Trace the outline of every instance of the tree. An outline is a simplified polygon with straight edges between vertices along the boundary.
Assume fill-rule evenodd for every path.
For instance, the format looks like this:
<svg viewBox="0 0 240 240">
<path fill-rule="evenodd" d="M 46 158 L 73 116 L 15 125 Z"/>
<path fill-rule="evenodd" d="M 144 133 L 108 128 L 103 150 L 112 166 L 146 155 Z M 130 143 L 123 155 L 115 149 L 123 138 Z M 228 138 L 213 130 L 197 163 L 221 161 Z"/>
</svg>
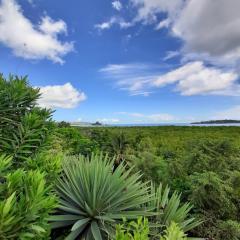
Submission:
<svg viewBox="0 0 240 240">
<path fill-rule="evenodd" d="M 121 133 L 113 136 L 112 141 L 112 146 L 115 156 L 116 154 L 116 159 L 114 165 L 113 171 L 117 170 L 116 169 L 119 165 L 124 159 L 125 157 L 125 153 L 129 143 L 126 136 L 122 131 Z"/>
</svg>

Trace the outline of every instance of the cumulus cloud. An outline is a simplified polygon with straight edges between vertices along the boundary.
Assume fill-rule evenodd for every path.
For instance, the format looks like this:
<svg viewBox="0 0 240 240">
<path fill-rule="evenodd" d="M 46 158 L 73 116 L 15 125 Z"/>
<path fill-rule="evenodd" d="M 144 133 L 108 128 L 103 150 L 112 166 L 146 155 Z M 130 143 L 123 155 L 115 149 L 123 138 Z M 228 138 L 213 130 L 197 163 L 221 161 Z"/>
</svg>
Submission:
<svg viewBox="0 0 240 240">
<path fill-rule="evenodd" d="M 115 86 L 122 90 L 127 90 L 130 95 L 140 95 L 147 96 L 155 89 L 164 87 L 168 85 L 172 85 L 174 91 L 180 92 L 181 95 L 202 95 L 207 94 L 236 96 L 240 96 L 240 89 L 237 82 L 239 75 L 233 70 L 224 70 L 220 68 L 207 66 L 201 61 L 194 61 L 186 64 L 178 68 L 171 70 L 164 74 L 154 65 L 142 64 L 131 64 L 109 65 L 99 70 L 109 79 L 114 80 Z"/>
<path fill-rule="evenodd" d="M 137 10 L 136 16 L 130 21 L 126 21 L 122 18 L 112 17 L 109 21 L 96 25 L 100 29 L 109 29 L 115 24 L 120 26 L 120 28 L 126 28 L 135 25 L 140 22 L 144 24 L 154 24 L 156 30 L 160 30 L 167 27 L 172 35 L 182 40 L 183 46 L 181 50 L 184 60 L 198 60 L 207 61 L 217 65 L 233 65 L 240 62 L 240 31 L 237 30 L 240 28 L 240 17 L 239 13 L 240 5 L 240 0 L 221 0 L 217 1 L 201 0 L 170 0 L 129 0 L 131 4 L 129 5 Z"/>
<path fill-rule="evenodd" d="M 199 60 L 200 59 L 209 61 L 213 63 L 222 64 L 235 64 L 236 61 L 240 60 L 240 33 L 238 30 L 240 27 L 240 17 L 238 9 L 240 8 L 240 0 L 218 0 L 220 1 L 198 0 L 173 0 L 169 1 L 163 0 L 130 0 L 135 8 L 137 8 L 137 15 L 134 21 L 141 21 L 145 24 L 156 24 L 155 29 L 169 28 L 171 33 L 175 36 L 183 40 L 184 46 L 182 50 L 183 54 L 187 55 L 188 59 L 192 57 Z M 161 14 L 160 18 L 158 13 L 163 13 L 168 16 L 164 19 Z"/>
<path fill-rule="evenodd" d="M 238 9 L 240 8 L 240 1 L 236 0 L 222 0 L 216 1 L 200 0 L 202 1 L 194 0 L 189 0 L 180 13 L 178 17 L 174 20 L 172 30 L 174 34 L 184 40 L 185 44 L 185 51 L 192 52 L 203 53 L 207 54 L 211 57 L 218 57 L 220 56 L 224 58 L 228 61 L 236 61 L 240 56 L 240 32 L 236 29 L 240 29 L 240 18 Z"/>
<path fill-rule="evenodd" d="M 233 86 L 236 82 L 238 76 L 235 72 L 229 71 L 224 71 L 220 69 L 212 67 L 208 67 L 204 66 L 203 62 L 192 62 L 161 76 L 157 80 L 153 81 L 155 86 L 160 87 L 170 84 L 176 83 L 176 90 L 181 92 L 182 95 L 210 94 L 216 94 L 220 91 L 225 91 Z"/>
<path fill-rule="evenodd" d="M 39 24 L 34 25 L 31 21 L 24 16 L 21 7 L 17 4 L 15 0 L 2 0 L 0 4 L 0 43 L 10 48 L 16 56 L 34 60 L 39 59 L 48 59 L 54 62 L 62 64 L 64 63 L 63 56 L 72 51 L 73 49 L 73 43 L 60 41 L 58 37 L 59 34 L 67 34 L 67 28 L 66 23 L 62 20 L 55 21 L 48 16 L 44 16 L 41 20 Z"/>
<path fill-rule="evenodd" d="M 84 92 L 82 92 L 74 88 L 71 84 L 72 83 L 67 83 L 63 85 L 56 85 L 40 87 L 41 98 L 40 98 L 38 102 L 39 106 L 49 108 L 64 108 L 68 109 L 77 107 L 78 104 L 83 101 L 87 98 Z"/>
<path fill-rule="evenodd" d="M 119 1 L 117 0 L 112 2 L 112 6 L 115 10 L 120 11 L 121 11 L 122 7 L 122 3 Z"/>
</svg>

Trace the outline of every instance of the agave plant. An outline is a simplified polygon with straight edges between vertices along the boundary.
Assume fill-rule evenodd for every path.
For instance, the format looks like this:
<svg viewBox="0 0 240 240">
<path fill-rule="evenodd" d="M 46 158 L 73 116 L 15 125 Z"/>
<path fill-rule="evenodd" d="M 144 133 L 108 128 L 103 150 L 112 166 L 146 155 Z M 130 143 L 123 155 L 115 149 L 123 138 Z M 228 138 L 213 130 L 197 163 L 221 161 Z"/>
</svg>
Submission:
<svg viewBox="0 0 240 240">
<path fill-rule="evenodd" d="M 59 202 L 58 213 L 50 218 L 52 228 L 70 227 L 70 232 L 66 239 L 93 239 L 97 240 L 106 239 L 115 235 L 115 228 L 116 224 L 121 223 L 123 218 L 128 219 L 136 219 L 140 216 L 152 215 L 150 214 L 151 207 L 146 206 L 151 197 L 148 193 L 150 189 L 148 183 L 143 183 L 140 181 L 141 175 L 137 173 L 132 173 L 132 169 L 127 170 L 125 164 L 121 163 L 113 173 L 112 170 L 115 159 L 109 160 L 108 156 L 98 155 L 92 155 L 90 160 L 81 156 L 76 158 L 72 157 L 64 162 L 64 172 L 57 185 L 57 191 L 59 198 Z"/>
<path fill-rule="evenodd" d="M 193 206 L 189 203 L 181 204 L 180 198 L 182 196 L 175 191 L 171 196 L 170 193 L 170 189 L 167 185 L 164 189 L 161 183 L 158 188 L 152 184 L 151 187 L 151 192 L 154 196 L 148 204 L 148 207 L 154 208 L 154 211 L 158 214 L 150 218 L 151 225 L 150 223 L 151 231 L 152 236 L 159 236 L 158 233 L 161 234 L 166 228 L 170 226 L 172 222 L 176 223 L 184 233 L 198 226 L 201 222 L 190 216 L 190 212 Z"/>
</svg>

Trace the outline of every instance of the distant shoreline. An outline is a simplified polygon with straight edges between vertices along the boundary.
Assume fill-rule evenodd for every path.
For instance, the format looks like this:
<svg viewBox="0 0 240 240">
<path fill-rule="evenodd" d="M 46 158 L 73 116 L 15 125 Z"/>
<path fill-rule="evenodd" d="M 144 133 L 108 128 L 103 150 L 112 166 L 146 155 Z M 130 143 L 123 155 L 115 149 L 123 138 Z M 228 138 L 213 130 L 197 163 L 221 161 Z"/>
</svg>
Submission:
<svg viewBox="0 0 240 240">
<path fill-rule="evenodd" d="M 211 120 L 207 121 L 203 121 L 190 123 L 194 125 L 195 124 L 240 124 L 240 120 Z"/>
<path fill-rule="evenodd" d="M 152 123 L 146 124 L 106 124 L 98 126 L 90 125 L 84 125 L 78 124 L 70 125 L 74 127 L 87 128 L 93 128 L 91 127 L 97 128 L 120 127 L 118 128 L 131 127 L 222 127 L 240 127 L 240 122 L 238 123 L 197 123 L 168 123 L 150 124 Z"/>
</svg>

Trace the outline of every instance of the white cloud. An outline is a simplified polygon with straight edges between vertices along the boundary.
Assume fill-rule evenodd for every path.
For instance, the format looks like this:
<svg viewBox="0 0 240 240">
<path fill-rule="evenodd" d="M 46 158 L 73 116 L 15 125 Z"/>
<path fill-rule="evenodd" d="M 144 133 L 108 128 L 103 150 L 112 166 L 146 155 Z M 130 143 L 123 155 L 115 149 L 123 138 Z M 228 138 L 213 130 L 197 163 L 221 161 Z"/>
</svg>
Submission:
<svg viewBox="0 0 240 240">
<path fill-rule="evenodd" d="M 138 95 L 149 96 L 152 92 L 153 89 L 164 87 L 168 85 L 173 85 L 173 90 L 179 92 L 183 95 L 207 95 L 205 94 L 219 95 L 240 96 L 240 88 L 237 82 L 239 75 L 233 70 L 224 70 L 220 68 L 207 66 L 201 61 L 194 61 L 186 64 L 180 67 L 163 74 L 154 65 L 142 64 L 131 64 L 109 65 L 99 71 L 107 78 L 114 80 L 116 87 L 122 90 L 127 90 L 131 96 Z"/>
<path fill-rule="evenodd" d="M 122 7 L 123 7 L 121 2 L 117 0 L 112 2 L 112 6 L 115 10 L 120 11 L 121 11 Z"/>
<path fill-rule="evenodd" d="M 234 61 L 240 58 L 240 33 L 238 30 L 240 27 L 240 17 L 238 9 L 240 8 L 240 0 L 220 0 L 216 1 L 202 0 L 189 0 L 179 14 L 179 16 L 174 20 L 172 30 L 174 34 L 184 40 L 185 44 L 184 51 L 207 54 L 211 57 L 221 57 L 228 61 Z"/>
<path fill-rule="evenodd" d="M 103 119 L 98 119 L 96 120 L 102 123 L 118 123 L 121 121 L 119 119 L 111 118 L 101 118 Z"/>
<path fill-rule="evenodd" d="M 180 52 L 178 51 L 168 51 L 166 55 L 163 60 L 166 61 L 170 59 L 174 58 L 180 55 Z"/>
<path fill-rule="evenodd" d="M 39 31 L 40 29 L 43 33 L 51 35 L 56 35 L 60 33 L 67 33 L 67 28 L 66 23 L 62 20 L 56 21 L 56 22 L 51 19 L 51 18 L 47 16 L 43 18 L 42 17 L 42 21 L 39 27 Z"/>
<path fill-rule="evenodd" d="M 66 24 L 63 20 L 55 21 L 48 16 L 42 18 L 39 24 L 34 25 L 31 21 L 24 16 L 21 7 L 17 4 L 15 0 L 2 0 L 0 7 L 0 42 L 6 46 L 12 49 L 14 55 L 28 59 L 48 59 L 54 62 L 62 64 L 64 63 L 63 57 L 68 53 L 73 50 L 73 44 L 70 42 L 63 42 L 58 39 L 58 34 L 66 34 L 67 30 Z"/>
<path fill-rule="evenodd" d="M 180 92 L 183 95 L 211 94 L 218 94 L 218 91 L 225 91 L 235 85 L 237 80 L 238 76 L 235 72 L 231 71 L 224 71 L 220 69 L 212 67 L 208 67 L 204 66 L 203 62 L 192 62 L 161 76 L 155 81 L 154 80 L 154 85 L 158 87 L 162 87 L 168 84 L 176 83 L 176 90 Z"/>
<path fill-rule="evenodd" d="M 178 9 L 181 9 L 182 3 L 183 5 L 184 0 L 173 0 L 169 1 L 163 0 L 130 0 L 134 7 L 138 8 L 138 13 L 136 18 L 135 21 L 143 21 L 146 23 L 152 23 L 157 21 L 157 14 L 161 12 L 169 13 L 170 17 L 172 17 L 176 15 Z"/>
<path fill-rule="evenodd" d="M 113 19 L 110 19 L 109 21 L 98 24 L 95 25 L 95 29 L 96 28 L 99 30 L 103 30 L 110 29 L 114 23 Z"/>
<path fill-rule="evenodd" d="M 130 27 L 133 26 L 133 23 L 125 21 L 123 18 L 114 16 L 115 17 L 111 17 L 108 21 L 100 23 L 101 24 L 97 24 L 96 23 L 95 28 L 101 31 L 104 30 L 110 29 L 112 26 L 117 25 L 122 29 L 125 29 Z"/>
<path fill-rule="evenodd" d="M 158 30 L 162 29 L 163 28 L 168 28 L 171 22 L 170 19 L 166 18 L 168 19 L 165 19 L 159 22 L 155 29 Z"/>
<path fill-rule="evenodd" d="M 239 64 L 240 60 L 240 31 L 237 30 L 240 28 L 240 17 L 239 13 L 240 5 L 240 0 L 221 0 L 217 1 L 203 0 L 152 0 L 129 0 L 131 4 L 137 11 L 137 15 L 130 21 L 126 21 L 122 18 L 118 17 L 112 17 L 109 21 L 96 25 L 100 29 L 109 29 L 115 24 L 120 26 L 120 28 L 127 28 L 135 25 L 140 22 L 144 24 L 154 24 L 156 31 L 167 27 L 172 35 L 182 40 L 183 44 L 181 51 L 184 60 L 198 61 L 200 60 L 210 62 L 216 65 L 230 65 Z"/>
<path fill-rule="evenodd" d="M 149 96 L 151 93 L 151 91 L 148 91 L 152 81 L 157 78 L 158 74 L 156 74 L 155 70 L 155 66 L 150 65 L 146 64 L 137 63 L 134 63 L 130 64 L 110 64 L 100 70 L 100 74 L 101 73 L 108 79 L 114 80 L 114 85 L 119 89 L 128 91 L 131 96 L 141 95 L 144 96 Z"/>
<path fill-rule="evenodd" d="M 131 93 L 130 92 L 130 96 L 142 96 L 146 97 L 150 96 L 153 92 L 149 91 L 135 91 Z"/>
<path fill-rule="evenodd" d="M 196 60 L 206 60 L 218 64 L 234 64 L 240 60 L 240 31 L 237 30 L 240 28 L 240 17 L 239 12 L 240 4 L 240 0 L 220 0 L 216 1 L 202 0 L 173 0 L 169 1 L 163 0 L 130 0 L 135 8 L 137 8 L 137 15 L 134 21 L 141 21 L 145 24 L 157 24 L 155 28 L 160 30 L 164 27 L 169 28 L 171 33 L 175 36 L 183 40 L 184 45 L 182 52 L 188 59 L 192 57 Z M 158 13 L 163 13 L 168 16 L 164 19 L 160 18 Z"/>
<path fill-rule="evenodd" d="M 215 114 L 213 118 L 214 119 L 225 119 L 240 120 L 240 105 L 235 105 L 237 106 L 234 106 L 228 109 L 221 111 L 220 111 L 216 113 Z"/>
<path fill-rule="evenodd" d="M 78 104 L 83 101 L 87 98 L 84 92 L 79 91 L 72 86 L 71 83 L 67 83 L 63 85 L 57 85 L 40 87 L 41 98 L 40 98 L 38 102 L 39 106 L 49 108 L 64 108 L 68 109 L 72 108 L 77 107 Z"/>
</svg>

